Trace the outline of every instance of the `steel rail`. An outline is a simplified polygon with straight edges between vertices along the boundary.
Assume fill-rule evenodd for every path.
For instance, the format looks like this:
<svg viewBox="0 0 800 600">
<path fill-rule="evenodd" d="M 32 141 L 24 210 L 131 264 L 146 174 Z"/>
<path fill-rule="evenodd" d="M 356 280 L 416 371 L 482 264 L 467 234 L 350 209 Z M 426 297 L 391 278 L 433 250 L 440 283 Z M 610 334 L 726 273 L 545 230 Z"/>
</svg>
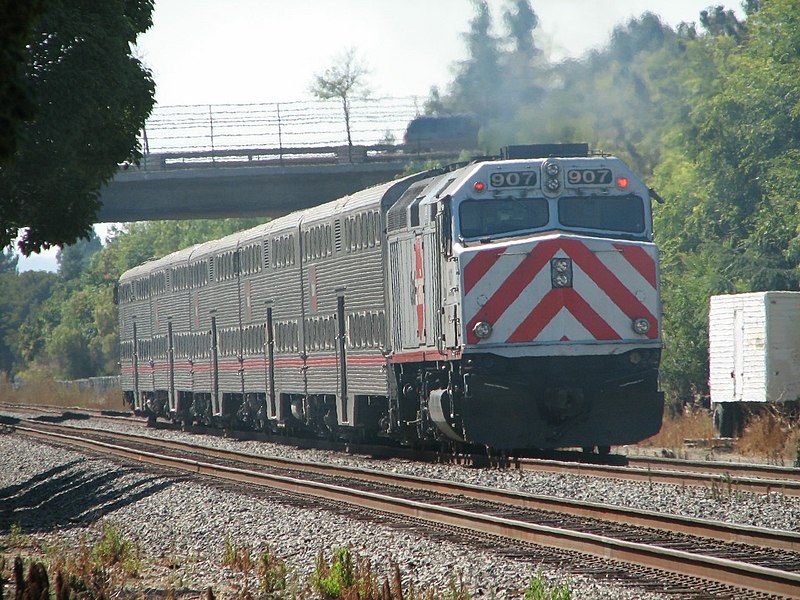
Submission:
<svg viewBox="0 0 800 600">
<path fill-rule="evenodd" d="M 662 470 L 678 470 L 686 472 L 705 473 L 723 471 L 738 477 L 779 479 L 789 481 L 800 481 L 800 468 L 786 466 L 750 463 L 719 462 L 639 456 L 626 456 L 628 464 L 638 468 Z"/>
<path fill-rule="evenodd" d="M 779 472 L 771 471 L 766 467 L 760 470 L 761 475 L 771 474 L 790 478 L 780 479 L 767 479 L 763 477 L 757 477 L 732 474 L 727 464 L 714 463 L 707 466 L 704 472 L 698 469 L 683 471 L 669 468 L 658 468 L 604 465 L 537 459 L 520 460 L 520 468 L 526 470 L 610 478 L 649 483 L 665 483 L 682 486 L 705 486 L 709 484 L 733 491 L 745 491 L 757 493 L 769 493 L 776 492 L 792 496 L 800 496 L 800 477 L 791 469 Z"/>
<path fill-rule="evenodd" d="M 748 463 L 725 463 L 641 457 L 627 457 L 628 466 L 621 466 L 548 459 L 520 459 L 515 463 L 520 469 L 525 470 L 622 479 L 631 481 L 701 487 L 716 486 L 722 493 L 741 491 L 766 494 L 774 492 L 789 496 L 800 496 L 800 469 L 796 468 Z M 48 408 L 63 411 L 81 411 L 98 415 L 103 418 L 119 418 L 140 421 L 136 418 L 108 415 L 99 410 L 78 408 L 68 409 L 57 407 L 26 407 L 41 410 Z"/>
<path fill-rule="evenodd" d="M 528 509 L 544 510 L 629 525 L 654 528 L 727 542 L 733 542 L 759 546 L 780 550 L 800 551 L 800 533 L 686 517 L 665 513 L 620 507 L 606 504 L 551 497 L 507 490 L 494 489 L 476 485 L 365 468 L 324 463 L 311 463 L 289 458 L 261 455 L 213 448 L 188 442 L 180 442 L 135 434 L 74 428 L 83 431 L 89 431 L 177 450 L 188 449 L 221 459 L 242 461 L 267 467 L 300 470 L 325 475 L 351 478 L 409 489 L 422 490 Z"/>
<path fill-rule="evenodd" d="M 776 594 L 790 598 L 800 598 L 800 574 L 672 549 L 625 541 L 589 533 L 583 533 L 494 516 L 330 484 L 265 473 L 150 452 L 58 433 L 19 428 L 29 435 L 57 439 L 65 443 L 145 463 L 199 474 L 241 483 L 248 483 L 302 495 L 306 495 L 433 523 L 502 537 L 510 540 L 574 551 L 649 568 L 653 568 L 762 593 Z"/>
<path fill-rule="evenodd" d="M 422 502 L 347 487 L 221 465 L 180 457 L 175 457 L 55 432 L 48 432 L 26 427 L 17 427 L 25 434 L 46 439 L 54 438 L 71 445 L 94 450 L 145 463 L 238 482 L 242 482 L 349 504 L 395 515 L 405 516 L 429 522 L 502 537 L 506 539 L 583 553 L 715 582 L 762 593 L 776 594 L 790 598 L 800 598 L 800 574 L 736 561 L 636 542 L 625 541 L 591 533 L 579 532 Z"/>
</svg>

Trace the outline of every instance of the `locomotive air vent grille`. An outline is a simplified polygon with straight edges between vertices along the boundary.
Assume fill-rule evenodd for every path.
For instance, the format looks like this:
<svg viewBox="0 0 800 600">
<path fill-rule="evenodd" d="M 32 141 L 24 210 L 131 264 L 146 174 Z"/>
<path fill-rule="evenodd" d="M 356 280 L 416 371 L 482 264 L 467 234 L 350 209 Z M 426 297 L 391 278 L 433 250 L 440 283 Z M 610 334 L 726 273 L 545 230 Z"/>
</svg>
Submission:
<svg viewBox="0 0 800 600">
<path fill-rule="evenodd" d="M 209 282 L 213 281 L 214 279 L 214 258 L 213 256 L 208 258 L 208 270 Z"/>
<path fill-rule="evenodd" d="M 341 219 L 336 219 L 334 225 L 334 240 L 335 250 L 338 254 L 342 249 L 342 228 Z"/>
<path fill-rule="evenodd" d="M 387 216 L 387 227 L 388 231 L 395 231 L 401 229 L 407 228 L 407 213 L 404 211 L 393 212 L 389 212 Z"/>
<path fill-rule="evenodd" d="M 269 245 L 269 240 L 264 240 L 263 247 L 263 254 L 264 268 L 269 268 L 270 264 Z"/>
<path fill-rule="evenodd" d="M 407 228 L 408 226 L 408 216 L 407 214 L 409 206 L 416 200 L 424 197 L 423 192 L 427 186 L 427 183 L 420 183 L 409 187 L 392 207 L 388 210 L 387 217 L 387 228 L 389 232 Z"/>
</svg>

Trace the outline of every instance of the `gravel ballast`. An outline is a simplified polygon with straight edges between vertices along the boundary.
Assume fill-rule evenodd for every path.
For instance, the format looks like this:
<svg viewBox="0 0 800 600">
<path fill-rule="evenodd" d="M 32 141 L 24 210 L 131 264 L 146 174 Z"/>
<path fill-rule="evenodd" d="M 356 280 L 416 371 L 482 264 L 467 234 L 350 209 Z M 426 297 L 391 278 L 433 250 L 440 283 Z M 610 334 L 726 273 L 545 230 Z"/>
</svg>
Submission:
<svg viewBox="0 0 800 600">
<path fill-rule="evenodd" d="M 290 570 L 304 578 L 313 570 L 315 556 L 322 550 L 328 557 L 335 548 L 350 545 L 358 555 L 370 559 L 378 575 L 390 575 L 392 563 L 398 564 L 406 584 L 413 581 L 416 590 L 433 586 L 444 593 L 454 577 L 461 577 L 473 597 L 520 598 L 531 575 L 541 568 L 546 578 L 560 582 L 568 581 L 574 598 L 659 598 L 673 597 L 574 575 L 521 557 L 517 558 L 429 534 L 417 527 L 390 526 L 277 497 L 268 492 L 254 495 L 186 477 L 174 478 L 43 444 L 15 434 L 0 435 L 4 467 L 0 476 L 0 494 L 4 507 L 0 517 L 4 534 L 13 522 L 35 541 L 75 548 L 85 539 L 90 542 L 98 537 L 103 523 L 109 522 L 138 543 L 157 582 L 148 586 L 200 591 L 210 586 L 221 595 L 235 595 L 242 585 L 242 575 L 221 566 L 226 540 L 237 546 L 252 548 L 254 557 L 267 549 L 285 561 Z M 255 453 L 298 457 L 313 454 L 319 462 L 336 462 L 542 494 L 548 494 L 762 526 L 797 530 L 800 511 L 798 499 L 742 493 L 712 493 L 705 489 L 606 480 L 583 476 L 479 469 L 393 460 L 383 461 L 256 442 L 240 442 L 208 436 L 191 436 L 194 442 Z M 142 434 L 145 428 L 104 422 L 97 427 L 129 430 Z M 187 439 L 183 433 L 147 429 L 149 435 Z"/>
</svg>

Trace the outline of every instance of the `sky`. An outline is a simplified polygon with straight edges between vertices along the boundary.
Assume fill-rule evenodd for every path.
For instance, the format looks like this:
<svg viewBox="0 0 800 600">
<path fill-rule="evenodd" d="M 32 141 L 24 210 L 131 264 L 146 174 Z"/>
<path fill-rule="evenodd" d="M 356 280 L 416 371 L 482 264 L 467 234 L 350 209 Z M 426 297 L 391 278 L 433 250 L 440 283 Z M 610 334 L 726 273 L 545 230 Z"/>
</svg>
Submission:
<svg viewBox="0 0 800 600">
<path fill-rule="evenodd" d="M 156 83 L 156 101 L 162 106 L 193 104 L 265 103 L 312 99 L 308 88 L 315 74 L 321 73 L 349 48 L 353 48 L 369 70 L 366 81 L 373 97 L 418 95 L 422 103 L 433 85 L 445 90 L 452 79 L 454 65 L 467 56 L 463 36 L 474 14 L 472 0 L 155 0 L 154 26 L 139 38 L 135 53 L 152 72 Z M 683 21 L 698 22 L 700 10 L 724 1 L 694 0 L 532 0 L 531 4 L 540 20 L 534 39 L 552 61 L 579 56 L 607 44 L 614 27 L 649 10 L 673 27 Z M 19 270 L 56 270 L 55 249 L 20 261 Z M 500 30 L 503 9 L 509 0 L 488 0 L 496 27 Z M 741 14 L 739 2 L 729 2 L 725 5 Z M 103 240 L 106 227 L 95 226 Z"/>
</svg>

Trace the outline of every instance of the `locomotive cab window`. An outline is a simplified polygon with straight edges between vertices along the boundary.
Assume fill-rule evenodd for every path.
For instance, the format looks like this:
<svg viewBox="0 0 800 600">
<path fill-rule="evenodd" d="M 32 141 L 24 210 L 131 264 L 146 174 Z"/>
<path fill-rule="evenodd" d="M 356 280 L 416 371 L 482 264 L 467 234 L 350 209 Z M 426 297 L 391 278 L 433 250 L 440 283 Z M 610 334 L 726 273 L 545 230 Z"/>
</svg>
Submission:
<svg viewBox="0 0 800 600">
<path fill-rule="evenodd" d="M 645 230 L 645 220 L 644 203 L 642 199 L 635 195 L 625 196 L 597 196 L 563 197 L 558 200 L 558 211 L 560 224 L 571 227 L 636 234 L 642 234 Z"/>
<path fill-rule="evenodd" d="M 462 238 L 479 238 L 530 230 L 546 226 L 549 219 L 548 201 L 543 198 L 494 198 L 475 200 L 469 199 L 462 202 L 459 208 L 460 234 Z"/>
</svg>

